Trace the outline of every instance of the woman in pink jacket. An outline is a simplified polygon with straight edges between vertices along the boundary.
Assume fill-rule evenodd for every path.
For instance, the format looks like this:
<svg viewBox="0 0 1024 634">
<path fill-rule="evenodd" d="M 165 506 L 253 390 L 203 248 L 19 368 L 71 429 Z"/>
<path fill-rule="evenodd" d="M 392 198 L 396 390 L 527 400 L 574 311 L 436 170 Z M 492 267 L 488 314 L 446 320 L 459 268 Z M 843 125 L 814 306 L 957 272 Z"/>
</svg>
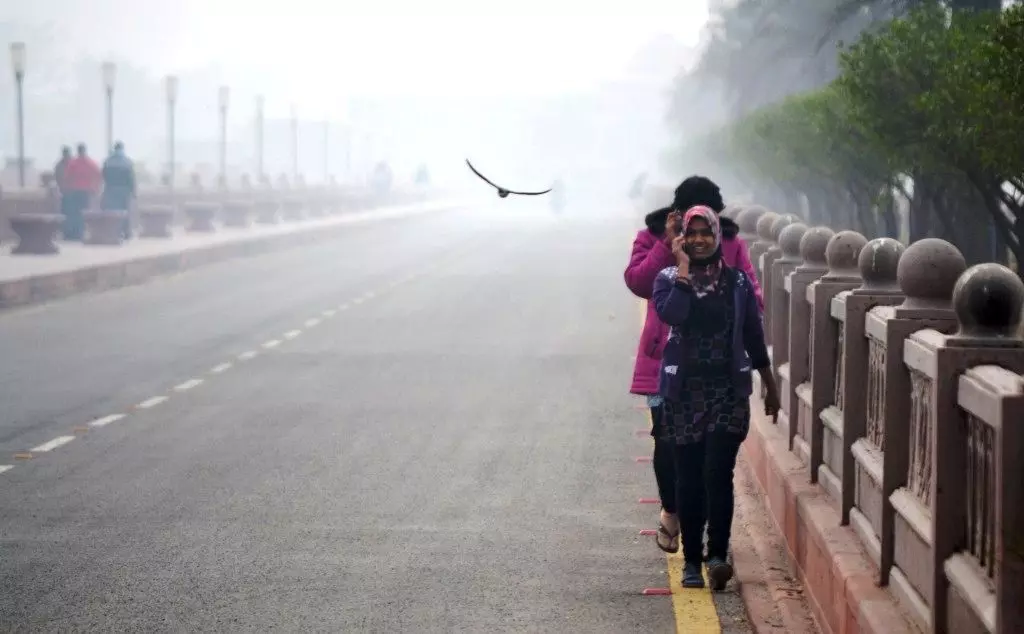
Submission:
<svg viewBox="0 0 1024 634">
<path fill-rule="evenodd" d="M 662 353 L 667 340 L 669 327 L 660 320 L 652 303 L 648 300 L 646 316 L 636 356 L 631 393 L 646 397 L 653 424 L 651 434 L 655 441 L 653 463 L 662 509 L 656 545 L 664 551 L 673 553 L 678 550 L 680 529 L 675 507 L 675 468 L 673 462 L 673 448 L 658 440 L 658 429 L 662 422 L 663 403 L 658 390 Z M 670 246 L 676 233 L 674 210 L 682 213 L 695 206 L 701 205 L 709 207 L 719 214 L 725 207 L 719 188 L 713 181 L 701 176 L 690 176 L 676 189 L 672 206 L 652 212 L 645 217 L 646 229 L 640 231 L 635 238 L 629 263 L 624 274 L 627 287 L 640 299 L 651 300 L 655 278 L 662 269 L 676 265 Z M 728 266 L 742 270 L 753 283 L 759 306 L 763 309 L 763 298 L 745 242 L 738 238 L 739 228 L 732 220 L 719 216 L 722 233 L 722 257 Z"/>
</svg>

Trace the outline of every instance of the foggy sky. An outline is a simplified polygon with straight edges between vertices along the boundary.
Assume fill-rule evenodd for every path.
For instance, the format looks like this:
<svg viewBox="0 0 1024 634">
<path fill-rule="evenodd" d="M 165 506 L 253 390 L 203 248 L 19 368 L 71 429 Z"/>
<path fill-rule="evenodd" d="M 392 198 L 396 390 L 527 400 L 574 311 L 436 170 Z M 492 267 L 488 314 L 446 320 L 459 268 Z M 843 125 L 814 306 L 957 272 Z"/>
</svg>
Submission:
<svg viewBox="0 0 1024 634">
<path fill-rule="evenodd" d="M 57 135 L 79 137 L 94 146 L 103 140 L 102 93 L 97 67 L 95 85 L 83 87 L 81 77 L 59 82 L 62 69 L 110 58 L 137 66 L 150 79 L 129 99 L 121 89 L 116 95 L 119 134 L 141 156 L 156 164 L 166 155 L 166 129 L 161 80 L 168 72 L 181 75 L 177 122 L 180 160 L 215 162 L 217 130 L 216 91 L 220 82 L 231 86 L 232 163 L 251 168 L 254 95 L 265 94 L 267 119 L 284 120 L 294 106 L 303 121 L 348 123 L 359 129 L 352 142 L 358 163 L 393 158 L 408 170 L 421 160 L 449 162 L 468 153 L 525 177 L 539 177 L 569 160 L 573 145 L 602 147 L 609 160 L 630 169 L 644 155 L 654 162 L 665 108 L 664 94 L 708 17 L 704 1 L 644 0 L 629 4 L 611 1 L 588 3 L 527 0 L 489 7 L 467 0 L 431 1 L 429 15 L 416 0 L 384 0 L 365 4 L 303 0 L 183 0 L 171 4 L 129 0 L 35 0 L 31 3 L 2 3 L 0 25 L 16 34 L 21 27 L 51 24 L 54 36 L 45 57 L 30 45 L 26 90 L 32 100 L 88 100 L 87 112 L 41 122 L 42 114 L 25 124 L 29 154 L 48 164 Z M 300 150 L 304 172 L 322 172 L 322 135 L 312 123 Z M 286 129 L 267 133 L 269 170 L 286 169 Z M 10 104 L 0 104 L 5 134 L 0 134 L 0 153 L 11 156 Z M 336 146 L 331 153 L 338 162 L 346 150 Z M 621 139 L 628 125 L 637 129 Z"/>
</svg>

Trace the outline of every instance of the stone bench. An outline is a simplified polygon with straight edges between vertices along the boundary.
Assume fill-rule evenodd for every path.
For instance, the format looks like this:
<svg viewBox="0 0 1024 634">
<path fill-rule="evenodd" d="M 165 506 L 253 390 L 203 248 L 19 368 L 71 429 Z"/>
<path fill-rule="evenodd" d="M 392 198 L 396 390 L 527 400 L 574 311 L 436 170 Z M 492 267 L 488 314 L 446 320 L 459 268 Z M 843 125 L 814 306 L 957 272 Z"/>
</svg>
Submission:
<svg viewBox="0 0 1024 634">
<path fill-rule="evenodd" d="M 59 249 L 55 241 L 55 237 L 62 227 L 64 216 L 60 214 L 34 213 L 20 213 L 10 218 L 9 222 L 12 230 L 17 234 L 19 241 L 12 254 L 46 255 L 59 253 Z"/>
<path fill-rule="evenodd" d="M 280 223 L 279 203 L 276 200 L 261 200 L 255 204 L 256 220 L 257 223 L 267 225 Z"/>
<path fill-rule="evenodd" d="M 184 211 L 186 218 L 186 232 L 192 232 L 207 233 L 215 231 L 214 219 L 215 219 L 221 206 L 215 203 L 195 202 L 189 202 L 184 205 Z"/>
<path fill-rule="evenodd" d="M 148 204 L 138 206 L 138 212 L 140 227 L 140 237 L 147 238 L 169 238 L 173 236 L 171 228 L 175 215 L 175 207 L 171 205 Z"/>
<path fill-rule="evenodd" d="M 326 215 L 334 215 L 340 213 L 342 209 L 337 195 L 329 192 L 326 192 L 320 195 L 320 205 Z"/>
<path fill-rule="evenodd" d="M 327 215 L 321 196 L 314 194 L 306 197 L 305 201 L 305 205 L 308 216 L 318 218 Z"/>
<path fill-rule="evenodd" d="M 302 197 L 289 196 L 284 199 L 281 206 L 283 216 L 286 221 L 297 221 L 305 219 L 305 201 Z"/>
<path fill-rule="evenodd" d="M 85 228 L 84 243 L 92 245 L 119 246 L 123 243 L 124 237 L 123 233 L 125 221 L 128 215 L 128 211 L 104 211 L 88 210 L 83 213 Z"/>
<path fill-rule="evenodd" d="M 225 227 L 240 228 L 244 228 L 250 226 L 251 222 L 251 213 L 253 208 L 253 204 L 247 201 L 241 200 L 230 200 L 225 202 L 221 210 L 222 221 Z"/>
</svg>

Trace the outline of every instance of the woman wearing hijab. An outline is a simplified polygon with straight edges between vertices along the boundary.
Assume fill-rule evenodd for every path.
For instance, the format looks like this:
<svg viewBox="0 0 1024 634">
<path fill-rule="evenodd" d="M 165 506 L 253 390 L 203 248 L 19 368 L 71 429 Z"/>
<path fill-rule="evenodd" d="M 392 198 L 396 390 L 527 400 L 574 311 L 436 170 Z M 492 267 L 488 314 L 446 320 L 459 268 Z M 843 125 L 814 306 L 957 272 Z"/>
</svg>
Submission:
<svg viewBox="0 0 1024 634">
<path fill-rule="evenodd" d="M 653 465 L 662 508 L 656 540 L 657 546 L 665 552 L 674 553 L 679 549 L 679 524 L 676 512 L 676 473 L 672 443 L 667 442 L 661 428 L 663 417 L 663 399 L 659 392 L 659 375 L 663 350 L 667 342 L 669 327 L 660 320 L 653 302 L 648 301 L 645 321 L 638 346 L 630 393 L 645 396 L 652 420 L 651 434 L 654 439 Z M 708 178 L 694 175 L 687 178 L 675 189 L 673 205 L 650 213 L 645 218 L 646 228 L 637 233 L 624 275 L 626 286 L 640 299 L 651 300 L 656 276 L 663 269 L 677 263 L 671 249 L 679 218 L 669 219 L 674 210 L 684 211 L 699 204 L 720 213 L 725 207 L 719 187 Z M 738 226 L 730 220 L 722 218 L 721 257 L 728 266 L 744 271 L 753 285 L 759 308 L 763 308 L 760 288 L 744 241 L 738 238 Z"/>
<path fill-rule="evenodd" d="M 658 316 L 670 329 L 662 358 L 658 393 L 664 398 L 660 441 L 672 445 L 676 475 L 676 508 L 679 521 L 684 561 L 683 587 L 702 588 L 705 584 L 700 565 L 704 559 L 703 534 L 707 526 L 707 567 L 712 589 L 721 591 L 733 574 L 728 555 L 734 506 L 733 474 L 740 445 L 748 433 L 750 420 L 751 370 L 758 370 L 766 389 L 765 413 L 776 418 L 779 407 L 778 391 L 770 366 L 754 284 L 748 274 L 727 264 L 722 257 L 722 233 L 717 214 L 709 207 L 695 206 L 682 215 L 673 211 L 668 222 L 677 225 L 671 248 L 676 264 L 660 271 L 655 279 L 652 300 Z"/>
</svg>

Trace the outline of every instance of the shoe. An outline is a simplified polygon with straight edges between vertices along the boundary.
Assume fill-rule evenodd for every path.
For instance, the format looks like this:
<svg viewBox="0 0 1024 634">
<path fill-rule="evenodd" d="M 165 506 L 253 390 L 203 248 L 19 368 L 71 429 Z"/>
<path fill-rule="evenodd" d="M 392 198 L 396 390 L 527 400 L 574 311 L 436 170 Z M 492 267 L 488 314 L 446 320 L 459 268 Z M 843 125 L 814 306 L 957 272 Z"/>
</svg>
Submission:
<svg viewBox="0 0 1024 634">
<path fill-rule="evenodd" d="M 705 583 L 700 564 L 688 562 L 684 564 L 682 584 L 683 588 L 700 589 L 705 588 Z"/>
<path fill-rule="evenodd" d="M 720 591 L 724 590 L 729 580 L 731 580 L 734 574 L 733 567 L 725 559 L 718 557 L 710 557 L 707 563 L 708 575 L 712 591 Z"/>
</svg>

